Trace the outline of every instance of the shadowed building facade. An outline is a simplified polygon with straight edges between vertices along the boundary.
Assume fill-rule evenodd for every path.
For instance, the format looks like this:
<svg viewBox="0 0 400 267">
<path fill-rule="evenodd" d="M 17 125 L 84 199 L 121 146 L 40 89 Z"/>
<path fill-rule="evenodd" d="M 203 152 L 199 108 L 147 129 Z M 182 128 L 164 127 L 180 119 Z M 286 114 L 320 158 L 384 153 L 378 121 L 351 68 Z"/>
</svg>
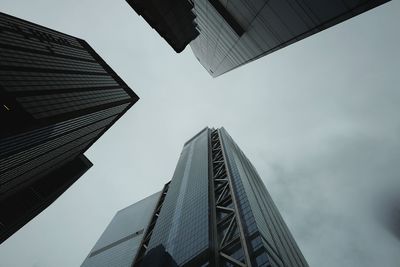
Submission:
<svg viewBox="0 0 400 267">
<path fill-rule="evenodd" d="M 166 0 L 162 3 L 180 1 L 182 5 L 189 1 L 193 7 L 191 12 L 197 17 L 187 24 L 195 31 L 199 31 L 198 35 L 185 35 L 186 39 L 185 43 L 190 43 L 191 48 L 197 59 L 212 76 L 216 77 L 224 73 L 275 51 L 318 32 L 328 28 L 389 1 L 388 0 L 271 0 Z M 154 9 L 144 7 L 138 8 L 131 4 L 138 14 L 143 16 L 149 24 L 163 36 L 165 22 L 154 15 Z M 182 43 L 181 39 L 173 39 L 167 42 L 173 47 L 178 43 Z M 172 12 L 166 12 L 164 16 L 175 18 Z M 130 3 L 143 2 L 138 0 L 126 0 Z M 174 30 L 179 31 L 174 25 L 170 25 Z M 159 3 L 153 0 L 154 5 Z M 183 34 L 176 34 L 183 37 Z"/>
<path fill-rule="evenodd" d="M 0 234 L 0 242 L 2 242 L 17 231 L 37 215 L 50 205 L 77 180 L 93 165 L 84 155 L 79 155 L 48 174 L 24 187 L 8 197 L 0 201 L 0 212 L 1 216 L 0 221 L 2 227 Z"/>
<path fill-rule="evenodd" d="M 210 266 L 269 266 L 273 267 L 284 266 L 299 267 L 308 265 L 289 230 L 255 169 L 240 149 L 224 129 L 214 129 L 206 128 L 185 143 L 172 179 L 161 192 L 156 204 L 150 204 L 155 207 L 151 215 L 137 210 L 131 212 L 131 218 L 146 218 L 147 226 L 129 223 L 131 232 L 144 228 L 139 247 L 131 248 L 131 254 L 122 256 L 130 259 L 125 266 Z M 119 228 L 110 225 L 104 233 L 119 232 Z M 82 267 L 103 266 L 86 264 L 86 260 Z M 113 255 L 122 254 L 114 250 Z"/>
<path fill-rule="evenodd" d="M 47 206 L 92 165 L 82 154 L 139 99 L 136 95 L 85 41 L 2 13 L 0 13 L 0 120 L 2 124 L 0 131 L 0 243 L 27 222 L 33 213 L 37 214 Z M 71 171 L 59 172 L 60 168 L 65 168 L 67 163 Z"/>
</svg>

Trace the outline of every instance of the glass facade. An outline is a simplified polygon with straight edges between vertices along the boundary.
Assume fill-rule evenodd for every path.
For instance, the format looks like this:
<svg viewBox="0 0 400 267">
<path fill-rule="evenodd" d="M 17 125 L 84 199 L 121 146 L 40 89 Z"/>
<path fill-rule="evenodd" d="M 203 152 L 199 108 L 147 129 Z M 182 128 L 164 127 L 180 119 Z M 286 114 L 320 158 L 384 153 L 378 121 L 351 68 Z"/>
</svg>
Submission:
<svg viewBox="0 0 400 267">
<path fill-rule="evenodd" d="M 106 267 L 110 266 L 127 267 L 131 266 L 139 248 L 144 234 L 147 228 L 161 194 L 160 191 L 118 212 L 114 217 L 81 266 L 84 267 Z"/>
<path fill-rule="evenodd" d="M 254 167 L 244 154 L 229 135 L 224 128 L 219 130 L 221 136 L 224 149 L 226 153 L 226 157 L 234 187 L 234 189 L 240 209 L 239 213 L 243 224 L 248 245 L 249 245 L 250 256 L 253 260 L 253 266 L 269 266 L 268 261 L 272 267 L 279 266 L 308 266 L 294 239 L 280 214 L 266 188 Z"/>
<path fill-rule="evenodd" d="M 136 0 L 127 0 L 134 10 L 146 20 L 170 45 L 178 53 L 182 51 L 188 43 L 197 59 L 210 74 L 215 77 L 275 51 L 309 36 L 369 10 L 391 0 L 269 0 L 155 0 L 150 1 Z"/>
<path fill-rule="evenodd" d="M 40 178 L 53 169 L 81 154 L 135 102 L 138 98 L 129 88 L 94 51 L 85 41 L 0 13 L 0 93 L 3 103 L 0 118 L 7 127 L 2 127 L 0 131 L 0 198 L 24 184 Z"/>
<path fill-rule="evenodd" d="M 198 60 L 211 75 L 215 77 L 275 51 L 309 36 L 369 10 L 391 0 L 255 0 L 156 0 L 149 1 L 137 0 L 127 0 L 134 10 L 146 20 L 170 45 L 177 53 L 181 52 L 189 42 L 194 54 Z"/>
<path fill-rule="evenodd" d="M 362 0 L 358 1 L 348 0 L 298 0 L 272 0 L 268 1 L 264 0 L 193 0 L 197 26 L 200 35 L 190 43 L 193 52 L 199 61 L 210 74 L 215 77 L 293 43 L 382 4 L 390 0 Z"/>
<path fill-rule="evenodd" d="M 204 130 L 197 137 L 186 144 L 183 149 L 169 187 L 169 189 L 153 232 L 148 248 L 148 252 L 159 246 L 163 246 L 176 263 L 180 266 L 200 256 L 207 251 L 209 246 L 208 203 L 208 131 Z"/>
<path fill-rule="evenodd" d="M 101 261 L 109 263 L 115 256 L 122 254 L 129 249 L 129 260 L 134 256 L 133 267 L 171 267 L 212 266 L 231 267 L 235 266 L 248 267 L 308 267 L 307 263 L 256 170 L 224 128 L 218 129 L 205 128 L 185 143 L 172 179 L 164 188 L 151 216 L 146 227 L 133 221 L 129 221 L 130 229 L 145 229 L 140 242 L 134 244 L 134 248 L 127 244 L 120 248 L 113 246 L 112 250 L 103 255 Z M 104 233 L 89 256 L 99 251 L 106 251 L 102 247 L 111 247 L 109 243 L 114 244 L 118 238 L 103 243 Z M 137 218 L 142 216 L 142 210 L 135 208 L 130 216 Z M 110 225 L 105 232 L 113 232 Z M 117 220 L 131 220 L 122 217 Z M 86 266 L 104 266 L 102 265 L 82 265 Z M 150 216 L 146 210 L 145 217 Z"/>
<path fill-rule="evenodd" d="M 308 265 L 290 232 L 255 169 L 224 128 L 215 130 L 206 128 L 188 142 L 184 147 L 168 193 L 157 224 L 163 227 L 161 231 L 164 237 L 160 238 L 160 232 L 154 231 L 151 241 L 154 246 L 162 244 L 178 265 L 183 266 L 200 255 L 204 249 L 208 250 L 207 260 L 198 261 L 196 266 L 213 262 L 218 266 L 267 266 L 276 267 L 280 266 L 303 267 Z M 194 208 L 194 212 L 189 210 L 187 218 L 182 218 L 178 216 L 171 220 L 164 219 L 176 213 L 171 210 L 185 210 L 182 206 Z M 171 239 L 175 244 L 159 241 L 165 240 L 165 233 L 173 233 L 179 229 L 180 239 Z M 178 253 L 172 249 L 170 251 L 167 246 L 190 247 L 189 253 Z M 216 205 L 216 220 L 212 219 L 210 215 L 212 205 Z M 208 197 L 210 187 L 215 189 L 215 199 Z M 216 238 L 217 242 L 213 245 L 213 240 L 211 227 L 215 227 Z M 181 197 L 178 192 L 185 191 L 193 197 Z M 195 197 L 197 192 L 203 194 L 203 201 Z M 184 188 L 196 188 L 196 193 Z M 215 132 L 218 133 L 219 142 L 215 140 Z M 220 145 L 223 153 L 218 154 Z M 203 203 L 207 203 L 208 212 Z M 187 255 L 183 261 L 181 255 Z M 233 219 L 229 219 L 233 211 Z M 204 240 L 203 246 L 198 245 Z M 192 249 L 197 246 L 202 249 Z M 215 261 L 211 257 L 218 257 Z M 180 188 L 174 191 L 173 187 Z M 237 239 L 243 239 L 240 243 Z"/>
<path fill-rule="evenodd" d="M 0 243 L 5 240 L 52 203 L 91 167 L 92 163 L 83 155 L 79 155 L 72 160 L 50 172 L 42 178 L 32 183 L 27 187 L 25 187 L 6 199 L 0 201 Z"/>
<path fill-rule="evenodd" d="M 181 52 L 193 39 L 197 37 L 199 33 L 196 29 L 194 21 L 193 21 L 195 17 L 191 10 L 193 9 L 193 4 L 191 1 L 183 0 L 127 0 L 128 4 L 154 28 L 169 44 L 177 53 Z"/>
<path fill-rule="evenodd" d="M 138 100 L 137 96 L 124 82 L 85 41 L 2 13 L 0 13 L 0 120 L 3 125 L 0 129 L 0 204 L 12 205 L 9 199 L 52 173 L 64 165 L 80 156 Z"/>
</svg>

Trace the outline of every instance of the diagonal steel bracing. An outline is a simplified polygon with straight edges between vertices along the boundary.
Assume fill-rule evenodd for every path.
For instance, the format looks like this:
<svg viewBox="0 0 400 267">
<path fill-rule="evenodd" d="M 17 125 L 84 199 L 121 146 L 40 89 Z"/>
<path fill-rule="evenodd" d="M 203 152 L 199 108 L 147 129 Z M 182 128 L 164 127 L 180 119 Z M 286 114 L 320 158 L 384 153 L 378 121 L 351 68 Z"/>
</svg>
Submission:
<svg viewBox="0 0 400 267">
<path fill-rule="evenodd" d="M 212 185 L 210 185 L 212 197 L 213 210 L 215 217 L 213 225 L 215 234 L 216 266 L 229 266 L 252 267 L 249 259 L 243 233 L 238 215 L 236 201 L 232 189 L 232 185 L 229 177 L 220 139 L 218 130 L 212 130 L 210 137 L 211 157 L 211 169 L 210 176 Z"/>
<path fill-rule="evenodd" d="M 132 266 L 135 267 L 139 267 L 145 255 L 155 226 L 160 212 L 166 196 L 169 188 L 169 183 L 167 183 L 164 187 L 161 195 L 158 201 L 152 217 L 142 240 L 136 256 L 133 262 Z"/>
</svg>

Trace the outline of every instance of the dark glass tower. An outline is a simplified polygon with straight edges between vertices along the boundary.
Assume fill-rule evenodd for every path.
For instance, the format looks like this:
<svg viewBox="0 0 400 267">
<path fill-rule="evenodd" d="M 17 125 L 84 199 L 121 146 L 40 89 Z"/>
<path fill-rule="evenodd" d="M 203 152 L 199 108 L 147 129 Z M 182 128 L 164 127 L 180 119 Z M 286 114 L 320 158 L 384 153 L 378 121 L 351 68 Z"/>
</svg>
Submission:
<svg viewBox="0 0 400 267">
<path fill-rule="evenodd" d="M 0 203 L 0 226 L 0 242 L 3 242 L 51 204 L 92 166 L 92 163 L 83 155 L 79 155 L 40 179 L 36 180 L 28 186 L 23 187 L 8 197 L 1 200 Z"/>
<path fill-rule="evenodd" d="M 193 6 L 191 13 L 194 13 L 196 17 L 193 22 L 187 24 L 193 31 L 197 31 L 201 34 L 187 36 L 185 43 L 189 43 L 197 59 L 211 75 L 215 77 L 309 36 L 389 1 L 390 0 L 288 0 L 284 1 L 280 0 L 190 0 L 166 0 L 160 2 L 175 2 L 180 1 L 182 5 L 189 1 Z M 140 9 L 131 4 L 136 11 L 145 18 L 147 22 L 163 36 L 166 22 L 153 15 L 149 20 L 145 14 L 153 14 L 152 10 L 141 5 Z M 176 38 L 168 41 L 173 48 L 180 40 Z M 169 25 L 176 31 L 181 32 L 174 24 Z M 140 0 L 128 0 L 129 3 L 143 2 Z M 179 37 L 183 34 L 175 34 Z"/>
<path fill-rule="evenodd" d="M 87 169 L 91 164 L 87 163 L 80 166 L 79 161 L 84 159 L 83 154 L 109 127 L 139 99 L 134 93 L 85 41 L 5 14 L 0 13 L 0 119 L 1 125 L 0 132 L 0 234 L 2 238 L 10 235 L 10 229 L 17 229 L 11 223 L 18 221 L 18 225 L 23 225 L 22 218 L 27 218 L 22 211 L 31 212 L 34 208 L 37 215 L 37 207 L 42 207 L 62 191 Z M 47 192 L 41 195 L 37 190 L 28 188 L 47 187 L 45 183 L 57 193 Z M 58 170 L 67 164 L 72 164 L 74 172 L 65 172 L 60 176 Z M 30 201 L 32 189 L 38 200 Z M 26 203 L 25 208 L 17 208 L 19 201 Z M 21 220 L 15 217 L 21 213 Z"/>
<path fill-rule="evenodd" d="M 192 11 L 194 5 L 190 1 L 172 0 L 127 0 L 128 4 L 151 25 L 155 28 L 158 32 L 177 53 L 181 52 L 190 42 L 192 40 L 198 36 L 199 34 L 195 27 L 196 25 L 194 21 L 195 17 Z"/>
<path fill-rule="evenodd" d="M 254 167 L 224 129 L 212 129 L 206 128 L 185 143 L 171 182 L 165 186 L 141 239 L 140 248 L 135 248 L 129 256 L 128 266 L 244 266 L 299 267 L 308 265 Z M 108 227 L 106 232 L 118 232 L 118 228 L 112 229 Z M 136 211 L 130 216 L 141 217 L 141 213 Z M 130 223 L 131 230 L 142 228 Z M 86 267 L 103 265 L 82 265 Z"/>
</svg>

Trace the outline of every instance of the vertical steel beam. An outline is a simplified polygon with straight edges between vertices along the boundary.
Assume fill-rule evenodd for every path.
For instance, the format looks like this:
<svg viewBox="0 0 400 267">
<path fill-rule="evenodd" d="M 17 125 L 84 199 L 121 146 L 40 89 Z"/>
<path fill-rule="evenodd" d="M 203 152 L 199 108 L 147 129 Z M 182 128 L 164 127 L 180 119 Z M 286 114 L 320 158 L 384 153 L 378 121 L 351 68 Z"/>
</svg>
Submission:
<svg viewBox="0 0 400 267">
<path fill-rule="evenodd" d="M 210 258 L 209 267 L 219 267 L 218 244 L 217 227 L 216 214 L 216 210 L 214 207 L 216 206 L 215 201 L 215 191 L 213 179 L 212 145 L 211 138 L 211 132 L 215 129 L 209 129 L 208 132 L 208 169 L 209 201 L 209 237 L 210 247 L 209 256 L 210 254 L 209 260 Z"/>
<path fill-rule="evenodd" d="M 236 197 L 233 186 L 232 179 L 228 165 L 229 164 L 225 164 L 226 166 L 226 170 L 229 183 L 231 190 L 232 199 L 235 207 L 237 219 L 238 229 L 239 227 L 240 237 L 241 241 L 243 250 L 244 250 L 245 260 L 247 264 L 248 267 L 251 267 L 251 260 L 249 255 L 248 248 L 241 220 L 240 219 L 238 203 Z M 223 143 L 221 135 L 220 130 L 218 130 L 218 134 L 220 141 L 221 148 L 223 156 L 224 157 L 226 163 L 227 156 L 226 158 L 224 143 Z"/>
<path fill-rule="evenodd" d="M 225 156 L 219 131 L 212 129 L 209 135 L 209 156 L 210 160 L 209 164 L 210 214 L 210 238 L 214 250 L 213 257 L 214 261 L 212 266 L 220 266 L 225 262 L 234 266 L 247 267 L 251 267 L 251 263 L 247 249 L 247 246 L 238 212 L 239 211 L 235 195 L 233 190 L 233 186 L 226 162 L 226 156 Z M 241 251 L 242 257 L 237 258 L 236 251 Z"/>
<path fill-rule="evenodd" d="M 134 267 L 139 267 L 145 255 L 155 226 L 160 212 L 166 196 L 169 188 L 170 182 L 168 182 L 164 187 L 161 194 L 148 225 L 140 245 L 136 255 L 133 261 L 131 266 Z"/>
</svg>

